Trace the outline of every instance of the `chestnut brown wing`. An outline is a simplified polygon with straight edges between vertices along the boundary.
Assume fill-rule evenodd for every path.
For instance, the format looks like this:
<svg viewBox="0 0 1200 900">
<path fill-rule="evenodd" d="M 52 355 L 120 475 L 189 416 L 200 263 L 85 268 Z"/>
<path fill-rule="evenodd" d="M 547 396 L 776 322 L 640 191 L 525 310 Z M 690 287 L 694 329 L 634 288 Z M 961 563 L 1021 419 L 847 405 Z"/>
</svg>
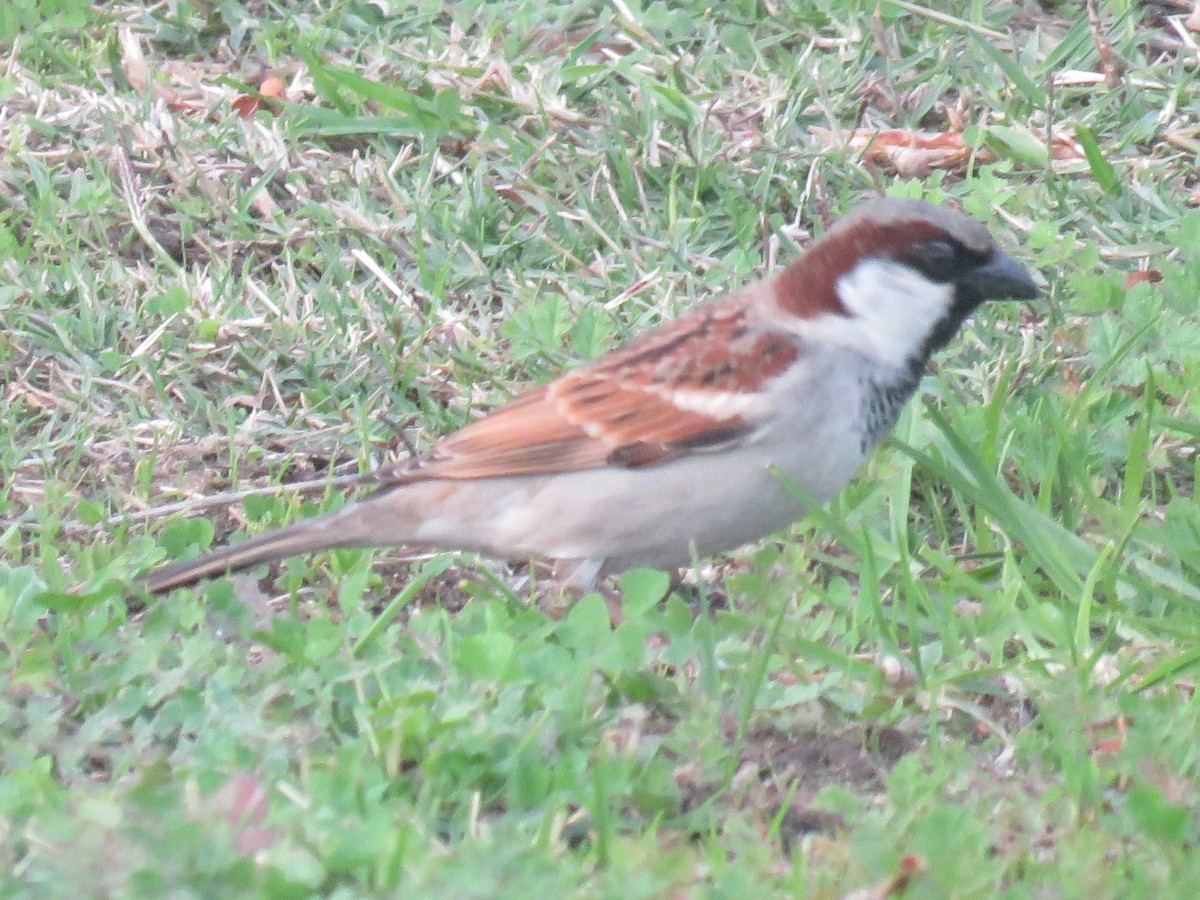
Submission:
<svg viewBox="0 0 1200 900">
<path fill-rule="evenodd" d="M 720 303 L 704 307 L 689 316 L 663 326 L 590 365 L 586 365 L 520 397 L 440 441 L 427 465 L 398 477 L 465 479 L 558 473 L 612 466 L 631 468 L 661 464 L 682 455 L 743 440 L 767 419 L 760 388 L 794 361 L 800 350 L 787 335 L 747 325 L 743 303 Z"/>
</svg>

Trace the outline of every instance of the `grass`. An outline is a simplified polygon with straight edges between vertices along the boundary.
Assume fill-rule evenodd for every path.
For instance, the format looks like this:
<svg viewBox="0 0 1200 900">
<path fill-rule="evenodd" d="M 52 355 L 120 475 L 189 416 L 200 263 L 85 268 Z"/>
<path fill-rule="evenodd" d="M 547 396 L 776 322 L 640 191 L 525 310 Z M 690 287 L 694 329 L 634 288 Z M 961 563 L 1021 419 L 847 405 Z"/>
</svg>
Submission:
<svg viewBox="0 0 1200 900">
<path fill-rule="evenodd" d="M 1197 52 L 1172 4 L 1097 3 L 1103 39 L 1075 5 L 841 3 L 688 5 L 267 3 L 71 4 L 19 0 L 0 15 L 0 266 L 0 498 L 0 858 L 3 895 L 808 896 L 1190 896 L 1199 877 L 1200 507 L 1195 503 L 1200 366 Z M 670 593 L 662 573 L 631 572 L 621 581 L 621 624 L 595 594 L 562 611 L 538 608 L 522 568 L 466 558 L 338 551 L 150 601 L 130 581 L 157 561 L 341 502 L 334 478 L 387 464 L 534 383 L 697 301 L 787 260 L 832 217 L 879 190 L 961 204 L 1047 280 L 1047 302 L 982 310 L 944 353 L 892 438 L 832 506 L 756 549 L 700 567 L 695 590 Z M 969 160 L 901 175 L 851 147 L 852 130 L 962 128 Z M 240 117 L 231 105 L 275 70 L 289 87 L 287 102 Z"/>
</svg>

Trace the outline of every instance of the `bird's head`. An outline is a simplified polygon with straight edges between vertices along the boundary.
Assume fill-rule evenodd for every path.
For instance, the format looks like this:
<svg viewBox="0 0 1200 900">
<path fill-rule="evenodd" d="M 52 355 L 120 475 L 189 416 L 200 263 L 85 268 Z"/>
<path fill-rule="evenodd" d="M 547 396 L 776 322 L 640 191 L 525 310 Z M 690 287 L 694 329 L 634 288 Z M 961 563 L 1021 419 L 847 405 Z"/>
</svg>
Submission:
<svg viewBox="0 0 1200 900">
<path fill-rule="evenodd" d="M 947 344 L 970 313 L 986 300 L 1033 299 L 1040 291 L 1023 266 L 1001 250 L 985 227 L 966 214 L 922 201 L 884 198 L 869 202 L 837 222 L 822 238 L 776 279 L 778 303 L 802 319 L 801 332 L 845 346 L 886 365 L 922 365 L 932 352 Z"/>
</svg>

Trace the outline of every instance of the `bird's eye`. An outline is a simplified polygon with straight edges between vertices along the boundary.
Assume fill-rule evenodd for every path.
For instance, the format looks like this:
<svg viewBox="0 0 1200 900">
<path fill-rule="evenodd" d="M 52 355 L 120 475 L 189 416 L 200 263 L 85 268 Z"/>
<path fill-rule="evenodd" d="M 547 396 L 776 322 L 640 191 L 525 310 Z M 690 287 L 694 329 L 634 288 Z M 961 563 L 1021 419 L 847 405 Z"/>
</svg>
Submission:
<svg viewBox="0 0 1200 900">
<path fill-rule="evenodd" d="M 952 242 L 939 240 L 926 243 L 918 247 L 913 261 L 924 274 L 937 282 L 951 281 L 961 267 L 962 259 L 957 247 Z"/>
</svg>

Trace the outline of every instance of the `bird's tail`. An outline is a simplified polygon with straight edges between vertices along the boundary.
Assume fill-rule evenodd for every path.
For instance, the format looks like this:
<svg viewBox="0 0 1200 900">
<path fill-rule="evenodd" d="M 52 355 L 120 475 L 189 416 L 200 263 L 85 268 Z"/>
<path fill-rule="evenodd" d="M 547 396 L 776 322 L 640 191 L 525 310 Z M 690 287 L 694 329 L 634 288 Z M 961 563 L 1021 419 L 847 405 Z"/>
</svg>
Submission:
<svg viewBox="0 0 1200 900">
<path fill-rule="evenodd" d="M 205 579 L 302 554 L 331 548 L 376 546 L 377 540 L 372 540 L 372 532 L 367 526 L 369 517 L 362 516 L 361 504 L 351 504 L 345 508 L 325 514 L 227 546 L 219 547 L 193 559 L 173 563 L 157 568 L 141 579 L 141 584 L 151 593 L 158 594 Z"/>
</svg>

